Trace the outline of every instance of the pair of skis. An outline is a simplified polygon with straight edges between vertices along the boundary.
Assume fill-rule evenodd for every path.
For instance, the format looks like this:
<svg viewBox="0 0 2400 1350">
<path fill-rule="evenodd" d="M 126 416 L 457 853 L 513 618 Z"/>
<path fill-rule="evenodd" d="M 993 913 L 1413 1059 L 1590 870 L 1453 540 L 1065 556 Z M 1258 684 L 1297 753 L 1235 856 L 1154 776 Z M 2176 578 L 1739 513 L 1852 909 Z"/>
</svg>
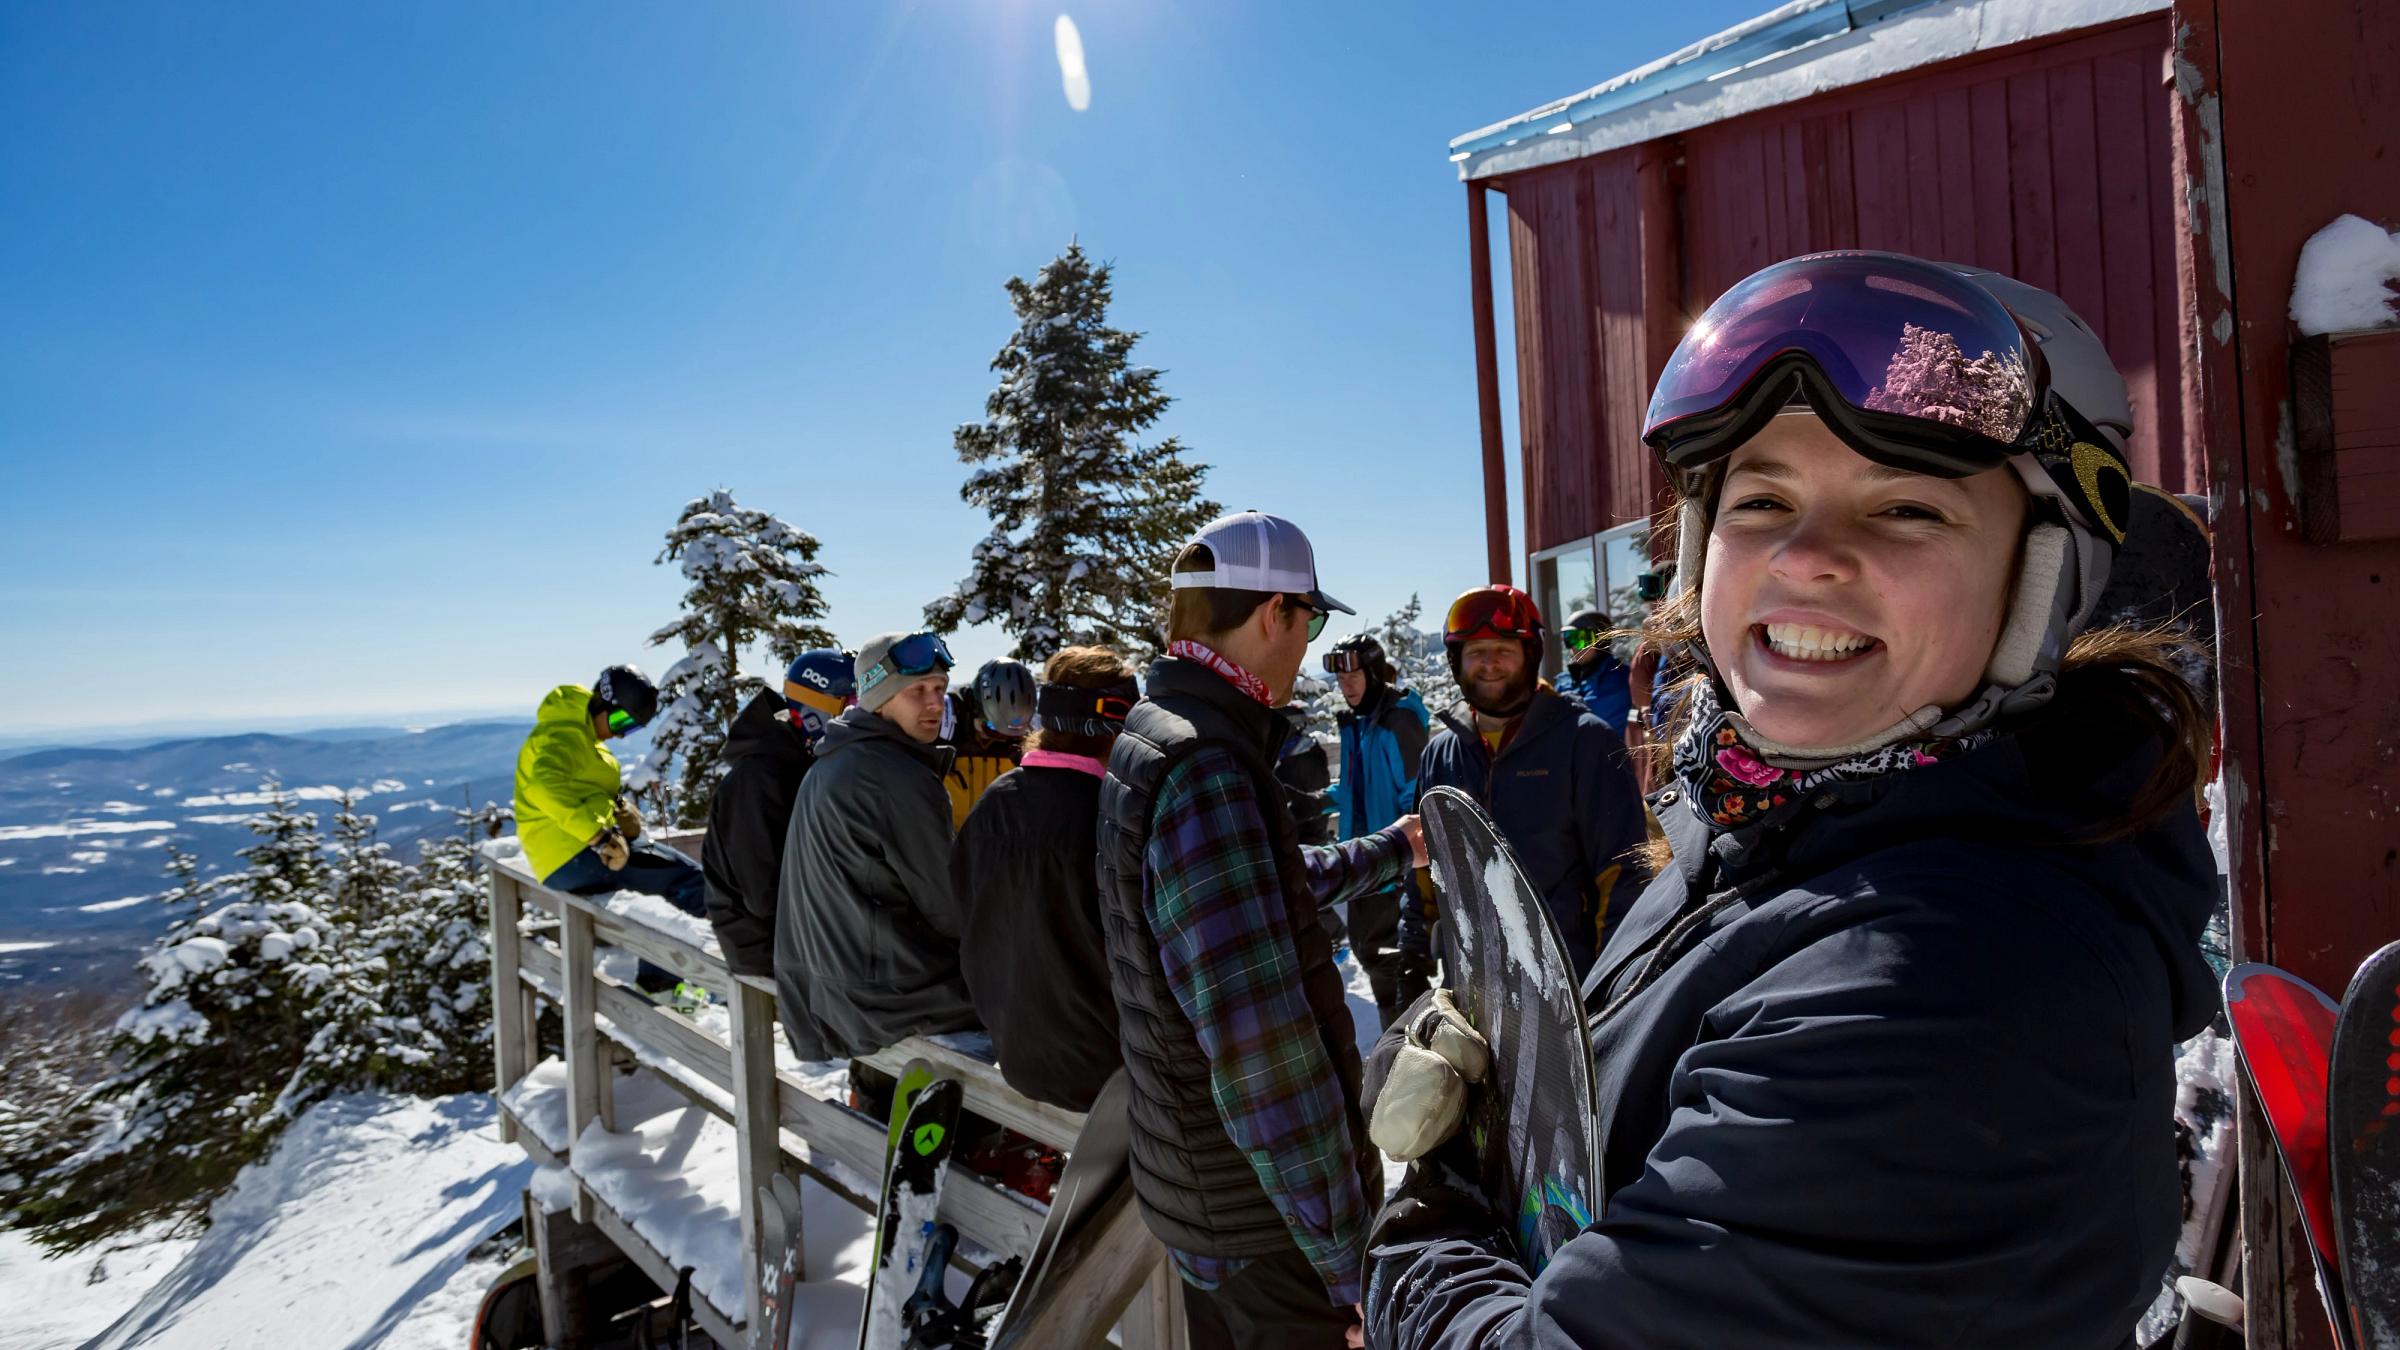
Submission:
<svg viewBox="0 0 2400 1350">
<path fill-rule="evenodd" d="M 914 1060 L 905 1067 L 893 1094 L 875 1240 L 875 1264 L 871 1272 L 860 1336 L 861 1349 L 897 1350 L 907 1341 L 897 1311 L 920 1283 L 917 1265 L 932 1257 L 931 1281 L 937 1290 L 950 1247 L 934 1243 L 940 1187 L 951 1154 L 963 1092 L 955 1081 L 937 1081 L 929 1064 Z M 786 1350 L 792 1337 L 797 1280 L 802 1252 L 801 1196 L 793 1179 L 779 1172 L 753 1197 L 759 1216 L 759 1253 L 766 1350 Z M 895 1310 L 879 1323 L 876 1313 L 880 1305 Z"/>
<path fill-rule="evenodd" d="M 2226 1002 L 2242 1063 L 2273 1131 L 2285 1176 L 2299 1202 L 2320 1292 L 2342 1350 L 2400 1350 L 2400 941 L 2380 949 L 2361 966 L 2339 1006 L 2300 978 L 2267 965 L 2237 965 L 2226 976 Z"/>
</svg>

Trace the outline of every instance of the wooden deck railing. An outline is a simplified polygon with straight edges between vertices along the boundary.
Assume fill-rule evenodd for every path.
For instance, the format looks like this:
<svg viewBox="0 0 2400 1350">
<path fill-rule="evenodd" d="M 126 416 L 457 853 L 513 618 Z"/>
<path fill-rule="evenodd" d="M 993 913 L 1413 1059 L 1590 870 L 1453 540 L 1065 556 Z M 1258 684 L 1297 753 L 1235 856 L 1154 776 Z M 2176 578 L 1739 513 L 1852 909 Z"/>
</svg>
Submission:
<svg viewBox="0 0 2400 1350">
<path fill-rule="evenodd" d="M 503 1104 L 501 1134 L 546 1164 L 571 1164 L 571 1144 L 592 1121 L 615 1130 L 614 1082 L 629 1057 L 736 1131 L 744 1306 L 724 1309 L 694 1292 L 694 1315 L 704 1330 L 726 1347 L 752 1347 L 764 1341 L 758 1255 L 759 1231 L 750 1201 L 779 1168 L 805 1174 L 837 1195 L 870 1210 L 883 1167 L 887 1125 L 821 1096 L 777 1066 L 778 1025 L 773 982 L 732 975 L 714 952 L 606 909 L 599 900 L 545 889 L 519 859 L 499 859 L 490 868 L 496 1091 L 504 1095 L 542 1061 L 536 1016 L 543 1003 L 558 1008 L 562 1022 L 567 1111 L 564 1137 L 556 1148 Z M 1099 1344 L 1113 1323 L 1126 1350 L 1175 1350 L 1184 1343 L 1179 1281 L 1128 1199 L 1097 1215 L 1080 1246 L 1101 1246 L 1109 1258 L 1082 1263 L 1054 1299 L 1037 1345 Z M 889 1073 L 920 1057 L 964 1085 L 966 1109 L 1052 1147 L 1071 1150 L 1082 1118 L 1009 1090 L 992 1063 L 919 1037 L 864 1058 Z M 966 1240 L 998 1258 L 1030 1251 L 1046 1213 L 1041 1205 L 962 1168 L 951 1169 L 940 1210 Z M 724 999 L 731 1008 L 731 1039 L 722 1041 L 689 1018 L 664 1009 L 598 970 L 597 952 L 603 946 L 624 949 Z M 664 1289 L 676 1283 L 673 1263 L 578 1179 L 571 1208 L 574 1222 L 592 1227 Z M 532 1236 L 541 1262 L 544 1313 L 555 1344 L 578 1316 L 564 1271 L 587 1240 L 559 1234 L 537 1218 Z"/>
</svg>

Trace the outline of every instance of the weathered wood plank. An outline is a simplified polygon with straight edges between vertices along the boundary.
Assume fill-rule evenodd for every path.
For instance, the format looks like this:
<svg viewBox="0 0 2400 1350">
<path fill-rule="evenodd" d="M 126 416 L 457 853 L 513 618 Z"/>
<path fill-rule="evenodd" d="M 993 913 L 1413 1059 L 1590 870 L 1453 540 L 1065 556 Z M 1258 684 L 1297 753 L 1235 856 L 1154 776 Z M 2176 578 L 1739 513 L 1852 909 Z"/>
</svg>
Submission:
<svg viewBox="0 0 2400 1350">
<path fill-rule="evenodd" d="M 1068 1149 L 1082 1129 L 1082 1115 L 1020 1096 L 1009 1088 L 996 1065 L 921 1036 L 914 1036 L 861 1059 L 896 1078 L 911 1060 L 922 1059 L 932 1065 L 939 1076 L 959 1079 L 967 1090 L 966 1109 L 1052 1147 Z"/>
<path fill-rule="evenodd" d="M 594 973 L 594 930 L 589 913 L 572 907 L 563 915 L 561 989 L 565 1029 L 564 1061 L 568 1093 L 567 1133 L 570 1145 L 599 1114 L 599 1074 L 605 1072 L 598 1055 Z M 590 1222 L 589 1196 L 579 1188 L 575 1208 L 578 1222 Z"/>
<path fill-rule="evenodd" d="M 613 1243 L 663 1291 L 672 1291 L 677 1282 L 677 1271 L 654 1246 L 611 1208 L 604 1204 L 595 1204 L 593 1222 Z M 718 1308 L 695 1286 L 691 1292 L 691 1308 L 694 1321 L 725 1350 L 738 1350 L 747 1344 L 743 1325 Z"/>
<path fill-rule="evenodd" d="M 532 1065 L 524 1054 L 528 1039 L 522 1022 L 528 1009 L 518 994 L 521 939 L 518 928 L 520 911 L 514 879 L 494 868 L 487 877 L 491 944 L 494 1027 L 495 1092 L 503 1092 L 520 1080 Z M 516 1142 L 516 1123 L 504 1116 L 500 1128 L 502 1143 Z"/>
<path fill-rule="evenodd" d="M 761 1233 L 756 1201 L 761 1187 L 767 1185 L 781 1167 L 775 1056 L 777 1030 L 772 983 L 737 977 L 733 989 L 733 1040 L 731 1048 L 736 1124 L 739 1135 L 737 1166 L 741 1211 L 742 1253 L 747 1271 L 748 1321 L 754 1329 L 765 1325 L 763 1294 L 756 1272 L 761 1270 Z M 803 1235 L 796 1227 L 789 1235 L 790 1245 L 805 1263 Z M 806 1280 L 805 1264 L 800 1265 L 797 1278 Z M 790 1216 L 796 1226 L 799 1216 Z"/>
</svg>

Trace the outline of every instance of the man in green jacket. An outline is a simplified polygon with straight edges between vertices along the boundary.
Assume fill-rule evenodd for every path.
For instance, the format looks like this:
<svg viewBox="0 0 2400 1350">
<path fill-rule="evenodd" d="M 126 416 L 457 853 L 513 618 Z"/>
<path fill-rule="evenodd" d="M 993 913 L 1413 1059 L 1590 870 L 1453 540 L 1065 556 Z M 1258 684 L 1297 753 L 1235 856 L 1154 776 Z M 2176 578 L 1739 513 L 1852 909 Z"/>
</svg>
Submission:
<svg viewBox="0 0 2400 1350">
<path fill-rule="evenodd" d="M 641 815 L 622 795 L 621 767 L 605 744 L 647 724 L 657 712 L 658 690 L 638 668 L 621 664 L 604 669 L 593 689 L 567 683 L 545 696 L 517 763 L 514 794 L 517 830 L 529 866 L 548 888 L 572 894 L 593 895 L 628 890 L 661 896 L 686 913 L 705 916 L 705 875 L 687 855 L 643 837 Z M 673 975 L 644 963 L 637 976 L 638 987 L 653 993 L 674 987 Z"/>
</svg>

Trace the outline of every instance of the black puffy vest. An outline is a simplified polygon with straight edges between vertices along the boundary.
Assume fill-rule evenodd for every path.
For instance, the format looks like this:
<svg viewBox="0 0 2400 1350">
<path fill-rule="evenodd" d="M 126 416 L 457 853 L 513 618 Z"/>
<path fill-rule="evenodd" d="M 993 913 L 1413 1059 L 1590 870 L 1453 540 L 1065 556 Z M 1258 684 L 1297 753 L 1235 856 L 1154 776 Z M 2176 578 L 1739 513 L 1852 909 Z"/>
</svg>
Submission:
<svg viewBox="0 0 2400 1350">
<path fill-rule="evenodd" d="M 1287 1225 L 1262 1188 L 1252 1164 L 1229 1137 L 1211 1094 L 1209 1061 L 1167 983 L 1145 903 L 1144 867 L 1158 789 L 1176 763 L 1206 744 L 1230 749 L 1249 774 L 1269 834 L 1284 895 L 1287 936 L 1299 955 L 1303 987 L 1326 1051 L 1343 1085 L 1348 1125 L 1370 1209 L 1380 1193 L 1380 1166 L 1360 1114 L 1360 1063 L 1343 986 L 1271 763 L 1286 731 L 1279 718 L 1215 673 L 1192 662 L 1170 657 L 1157 663 L 1112 752 L 1100 799 L 1096 858 L 1111 979 L 1131 1088 L 1131 1159 L 1137 1195 L 1151 1230 L 1173 1250 L 1224 1258 L 1271 1255 L 1293 1244 Z"/>
</svg>

